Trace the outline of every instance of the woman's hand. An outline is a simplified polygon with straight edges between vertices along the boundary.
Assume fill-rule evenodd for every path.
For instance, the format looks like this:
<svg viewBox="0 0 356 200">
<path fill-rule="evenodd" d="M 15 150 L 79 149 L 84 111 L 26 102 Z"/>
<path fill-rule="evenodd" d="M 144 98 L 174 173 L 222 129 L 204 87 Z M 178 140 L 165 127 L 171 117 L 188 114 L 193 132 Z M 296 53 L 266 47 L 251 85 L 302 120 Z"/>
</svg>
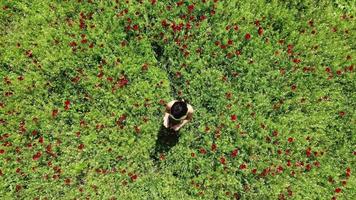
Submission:
<svg viewBox="0 0 356 200">
<path fill-rule="evenodd" d="M 171 128 L 176 131 L 178 131 L 181 127 L 180 123 L 179 125 L 172 126 Z"/>
<path fill-rule="evenodd" d="M 188 120 L 182 120 L 184 121 L 180 124 L 178 124 L 172 127 L 172 130 L 173 128 L 176 132 L 177 131 L 184 125 L 188 122 L 190 121 Z"/>
</svg>

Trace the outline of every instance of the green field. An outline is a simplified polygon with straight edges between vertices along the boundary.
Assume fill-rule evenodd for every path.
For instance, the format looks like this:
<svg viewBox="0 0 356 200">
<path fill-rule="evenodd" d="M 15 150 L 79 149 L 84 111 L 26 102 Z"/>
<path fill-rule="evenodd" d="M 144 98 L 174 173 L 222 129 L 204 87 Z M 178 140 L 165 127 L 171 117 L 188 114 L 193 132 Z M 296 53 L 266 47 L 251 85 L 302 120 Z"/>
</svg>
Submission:
<svg viewBox="0 0 356 200">
<path fill-rule="evenodd" d="M 355 77 L 356 5 L 353 0 L 257 0 L 253 1 L 241 0 L 115 0 L 110 1 L 82 0 L 49 1 L 39 0 L 2 0 L 0 6 L 0 199 L 61 199 L 150 200 L 231 199 L 266 200 L 272 199 L 321 200 L 329 199 L 356 200 L 356 81 Z M 160 140 L 165 105 L 173 99 L 186 99 L 194 109 L 193 120 L 181 128 L 173 144 L 166 144 Z"/>
</svg>

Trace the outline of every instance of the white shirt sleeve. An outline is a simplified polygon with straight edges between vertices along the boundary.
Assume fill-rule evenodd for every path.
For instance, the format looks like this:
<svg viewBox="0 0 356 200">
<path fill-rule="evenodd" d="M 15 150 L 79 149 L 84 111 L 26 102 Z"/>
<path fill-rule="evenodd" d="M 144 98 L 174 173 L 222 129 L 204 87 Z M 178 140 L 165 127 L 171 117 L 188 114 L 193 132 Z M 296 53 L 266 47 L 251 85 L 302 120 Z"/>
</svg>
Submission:
<svg viewBox="0 0 356 200">
<path fill-rule="evenodd" d="M 189 112 L 193 113 L 194 111 L 193 107 L 189 104 L 188 105 L 188 112 Z"/>
</svg>

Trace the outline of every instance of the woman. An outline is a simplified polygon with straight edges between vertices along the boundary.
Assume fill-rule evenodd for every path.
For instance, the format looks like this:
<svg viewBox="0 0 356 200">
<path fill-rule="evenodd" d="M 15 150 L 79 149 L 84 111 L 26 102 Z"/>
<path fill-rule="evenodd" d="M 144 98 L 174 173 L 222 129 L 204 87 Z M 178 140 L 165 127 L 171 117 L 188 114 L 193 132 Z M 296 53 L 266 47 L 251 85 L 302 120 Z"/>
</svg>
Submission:
<svg viewBox="0 0 356 200">
<path fill-rule="evenodd" d="M 192 105 L 188 104 L 183 99 L 181 100 L 174 100 L 168 103 L 166 106 L 165 114 L 163 119 L 164 119 L 163 125 L 167 128 L 173 129 L 173 130 L 177 131 L 184 125 L 191 120 L 193 115 L 192 115 L 194 111 Z"/>
</svg>

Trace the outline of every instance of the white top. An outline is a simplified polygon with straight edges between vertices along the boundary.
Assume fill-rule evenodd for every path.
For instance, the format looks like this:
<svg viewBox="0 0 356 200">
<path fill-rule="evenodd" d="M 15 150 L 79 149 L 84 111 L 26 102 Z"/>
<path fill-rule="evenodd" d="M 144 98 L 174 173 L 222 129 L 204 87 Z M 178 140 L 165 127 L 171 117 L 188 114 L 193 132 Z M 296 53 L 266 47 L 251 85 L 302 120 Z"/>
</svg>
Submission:
<svg viewBox="0 0 356 200">
<path fill-rule="evenodd" d="M 186 116 L 185 114 L 184 118 L 181 119 L 182 121 L 186 119 L 189 113 L 193 113 L 194 111 L 193 107 L 189 104 L 187 103 L 188 110 Z M 170 115 L 171 114 L 167 113 L 167 111 L 166 111 L 164 117 L 163 116 L 164 121 L 164 123 L 163 121 L 164 126 L 168 128 L 168 118 Z M 177 100 L 172 100 L 172 101 L 168 103 L 166 108 L 167 110 L 167 106 L 170 109 Z M 177 131 L 179 129 L 178 127 Z M 184 123 L 186 123 L 185 121 Z"/>
</svg>

